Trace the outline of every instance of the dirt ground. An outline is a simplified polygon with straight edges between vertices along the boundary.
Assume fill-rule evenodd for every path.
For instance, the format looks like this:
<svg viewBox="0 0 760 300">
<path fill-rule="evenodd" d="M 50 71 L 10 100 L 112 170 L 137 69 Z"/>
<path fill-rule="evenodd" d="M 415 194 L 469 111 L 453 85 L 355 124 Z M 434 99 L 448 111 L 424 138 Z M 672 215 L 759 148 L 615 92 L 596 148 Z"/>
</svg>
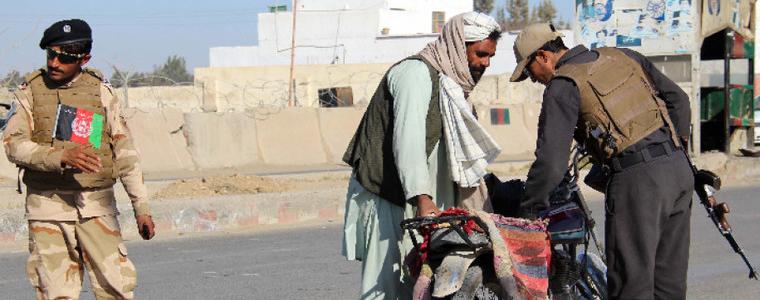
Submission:
<svg viewBox="0 0 760 300">
<path fill-rule="evenodd" d="M 266 177 L 251 175 L 212 176 L 199 178 L 175 180 L 153 194 L 152 199 L 175 199 L 222 195 L 295 192 L 299 191 L 316 190 L 347 186 L 349 174 L 329 174 L 331 175 L 307 176 L 270 176 Z"/>
</svg>

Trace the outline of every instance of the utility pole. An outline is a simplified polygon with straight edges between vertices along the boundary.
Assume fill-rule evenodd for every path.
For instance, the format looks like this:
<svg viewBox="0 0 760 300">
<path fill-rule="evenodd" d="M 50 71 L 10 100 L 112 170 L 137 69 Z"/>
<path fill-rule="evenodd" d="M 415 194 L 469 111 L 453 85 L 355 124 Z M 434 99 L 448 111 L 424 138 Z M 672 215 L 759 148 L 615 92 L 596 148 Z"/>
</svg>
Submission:
<svg viewBox="0 0 760 300">
<path fill-rule="evenodd" d="M 290 68 L 290 72 L 288 84 L 288 106 L 294 106 L 294 96 L 293 98 L 294 89 L 293 85 L 294 79 L 294 67 L 295 47 L 296 19 L 297 13 L 296 15 L 297 9 L 297 0 L 292 0 L 292 32 L 291 47 Z"/>
</svg>

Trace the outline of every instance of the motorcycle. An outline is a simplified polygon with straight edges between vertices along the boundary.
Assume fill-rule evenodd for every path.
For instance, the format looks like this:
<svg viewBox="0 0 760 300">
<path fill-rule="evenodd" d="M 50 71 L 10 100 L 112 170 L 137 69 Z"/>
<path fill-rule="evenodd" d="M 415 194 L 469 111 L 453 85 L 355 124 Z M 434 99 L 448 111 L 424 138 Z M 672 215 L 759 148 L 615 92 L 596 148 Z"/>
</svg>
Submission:
<svg viewBox="0 0 760 300">
<path fill-rule="evenodd" d="M 419 278 L 415 287 L 415 299 L 426 299 L 426 292 L 433 299 L 606 299 L 606 267 L 604 263 L 603 252 L 593 230 L 595 224 L 578 185 L 580 164 L 584 156 L 581 148 L 574 148 L 572 162 L 561 183 L 552 193 L 550 199 L 550 208 L 541 214 L 540 219 L 548 219 L 548 224 L 536 221 L 514 218 L 524 189 L 524 182 L 517 180 L 502 182 L 492 174 L 486 177 L 495 213 L 475 212 L 454 208 L 445 211 L 436 217 L 418 217 L 403 221 L 400 226 L 409 233 L 416 250 L 411 253 L 407 264 L 411 273 Z M 509 240 L 513 236 L 527 237 L 533 235 L 533 241 Z M 510 272 L 504 272 L 504 257 L 511 259 Z M 595 244 L 598 255 L 589 251 L 590 242 Z M 502 250 L 506 244 L 515 249 L 507 249 L 510 253 L 505 255 Z M 529 252 L 532 257 L 518 257 Z M 533 245 L 530 250 L 526 245 Z"/>
</svg>

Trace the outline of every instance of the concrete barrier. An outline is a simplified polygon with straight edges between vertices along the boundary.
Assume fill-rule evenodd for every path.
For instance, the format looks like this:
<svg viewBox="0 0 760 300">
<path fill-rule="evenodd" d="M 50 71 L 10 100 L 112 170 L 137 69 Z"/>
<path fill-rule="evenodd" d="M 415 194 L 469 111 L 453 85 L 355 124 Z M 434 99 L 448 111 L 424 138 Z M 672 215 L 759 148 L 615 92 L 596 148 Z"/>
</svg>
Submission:
<svg viewBox="0 0 760 300">
<path fill-rule="evenodd" d="M 532 155 L 535 149 L 537 116 L 535 104 L 516 104 L 514 105 L 483 106 L 477 107 L 480 122 L 502 149 L 499 159 L 504 159 L 508 157 L 524 157 Z M 491 109 L 508 109 L 509 113 L 509 124 L 492 124 L 492 120 Z"/>
<path fill-rule="evenodd" d="M 365 110 L 364 108 L 350 107 L 344 108 L 327 108 L 319 109 L 318 113 L 320 130 L 322 135 L 322 141 L 330 162 L 341 164 L 343 155 L 361 120 Z"/>
<path fill-rule="evenodd" d="M 148 111 L 129 109 L 125 112 L 127 124 L 131 131 L 134 143 L 140 153 L 144 173 L 159 172 L 168 172 L 195 169 L 192 158 L 187 150 L 186 140 L 183 134 L 184 119 L 182 112 L 176 109 L 165 109 Z"/>
<path fill-rule="evenodd" d="M 184 129 L 187 140 L 188 150 L 195 164 L 198 169 L 211 169 L 243 167 L 262 163 L 257 140 L 256 123 L 252 116 L 244 113 L 227 113 L 223 114 L 211 113 L 184 113 L 185 124 Z"/>
<path fill-rule="evenodd" d="M 290 109 L 283 109 L 269 113 L 257 109 L 256 118 L 257 139 L 264 163 L 272 165 L 304 165 L 327 164 L 328 158 L 322 141 L 316 108 L 292 108 Z"/>
<path fill-rule="evenodd" d="M 125 116 L 136 146 L 140 153 L 144 172 L 159 177 L 184 171 L 258 167 L 296 169 L 300 166 L 331 165 L 342 164 L 342 156 L 364 113 L 365 107 L 343 107 L 339 108 L 282 108 L 270 109 L 260 108 L 246 112 L 218 113 L 205 113 L 199 112 L 185 113 L 173 108 L 150 110 L 126 109 Z M 503 149 L 500 159 L 530 159 L 535 148 L 537 121 L 541 103 L 520 103 L 522 104 L 477 106 L 480 121 Z M 509 124 L 492 124 L 491 108 L 509 109 Z M 17 173 L 16 167 L 4 159 L 0 164 L 0 176 L 15 178 Z"/>
</svg>

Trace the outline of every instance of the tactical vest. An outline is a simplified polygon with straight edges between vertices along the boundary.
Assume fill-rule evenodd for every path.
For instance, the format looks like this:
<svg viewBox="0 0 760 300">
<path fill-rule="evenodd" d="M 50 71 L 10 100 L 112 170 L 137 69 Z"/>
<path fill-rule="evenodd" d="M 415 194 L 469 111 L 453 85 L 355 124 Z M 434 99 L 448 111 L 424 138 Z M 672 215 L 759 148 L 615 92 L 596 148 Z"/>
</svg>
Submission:
<svg viewBox="0 0 760 300">
<path fill-rule="evenodd" d="M 592 62 L 579 64 L 567 64 L 560 66 L 555 75 L 573 80 L 580 92 L 580 116 L 577 127 L 585 141 L 585 145 L 590 154 L 600 161 L 606 161 L 665 125 L 671 128 L 671 138 L 676 146 L 680 146 L 664 103 L 657 95 L 641 65 L 621 51 L 614 48 L 600 48 L 593 50 L 599 54 L 598 59 Z"/>
<path fill-rule="evenodd" d="M 93 149 L 100 158 L 102 166 L 98 173 L 85 173 L 77 169 L 66 168 L 63 173 L 51 172 L 44 172 L 26 169 L 24 174 L 23 181 L 28 187 L 39 190 L 78 190 L 110 187 L 115 184 L 115 171 L 109 129 L 108 118 L 105 118 L 107 112 L 101 99 L 101 93 L 102 75 L 93 70 L 85 69 L 77 80 L 69 86 L 55 86 L 46 80 L 43 72 L 34 73 L 27 81 L 28 87 L 31 91 L 32 97 L 31 107 L 34 125 L 31 140 L 41 145 L 50 146 L 56 149 L 69 149 L 82 145 L 67 141 L 52 138 L 56 120 L 58 103 L 81 109 L 84 109 L 104 116 L 104 122 L 100 149 Z"/>
<path fill-rule="evenodd" d="M 343 161 L 354 168 L 354 177 L 365 189 L 399 206 L 404 207 L 406 201 L 395 162 L 392 145 L 394 115 L 393 114 L 393 97 L 389 90 L 386 73 L 375 92 L 355 133 L 343 157 Z M 442 136 L 443 126 L 440 108 L 438 71 L 434 68 L 420 56 L 413 56 L 401 61 L 412 59 L 423 61 L 428 68 L 432 85 L 432 91 L 426 119 L 426 153 L 428 157 Z"/>
</svg>

